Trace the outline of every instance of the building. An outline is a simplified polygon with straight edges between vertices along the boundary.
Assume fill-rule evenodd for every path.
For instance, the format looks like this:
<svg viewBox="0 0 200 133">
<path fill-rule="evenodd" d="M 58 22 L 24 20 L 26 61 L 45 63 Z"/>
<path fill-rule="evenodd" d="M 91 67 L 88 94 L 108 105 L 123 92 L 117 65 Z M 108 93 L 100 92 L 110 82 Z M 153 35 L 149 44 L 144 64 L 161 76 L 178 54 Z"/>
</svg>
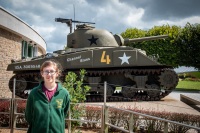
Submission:
<svg viewBox="0 0 200 133">
<path fill-rule="evenodd" d="M 8 86 L 9 82 L 9 80 L 13 75 L 14 74 L 10 71 L 6 71 L 8 63 L 9 64 L 10 64 L 12 59 L 18 60 L 19 59 L 37 56 L 41 55 L 46 53 L 46 43 L 44 39 L 33 29 L 27 24 L 16 16 L 12 14 L 0 6 L 0 58 L 0 97 L 11 97 L 12 95 L 11 91 L 10 91 Z"/>
</svg>

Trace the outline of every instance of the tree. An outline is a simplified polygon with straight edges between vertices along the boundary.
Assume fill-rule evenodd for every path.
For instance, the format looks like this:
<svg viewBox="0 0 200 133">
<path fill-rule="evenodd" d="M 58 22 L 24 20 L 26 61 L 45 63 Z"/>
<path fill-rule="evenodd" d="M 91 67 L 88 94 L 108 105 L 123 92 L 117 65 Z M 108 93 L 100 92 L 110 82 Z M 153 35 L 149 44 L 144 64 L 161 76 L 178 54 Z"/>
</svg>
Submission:
<svg viewBox="0 0 200 133">
<path fill-rule="evenodd" d="M 180 50 L 178 53 L 179 63 L 180 66 L 185 66 L 192 67 L 190 66 L 197 68 L 199 71 L 200 69 L 200 56 L 199 52 L 200 48 L 200 24 L 193 24 L 187 23 L 183 29 L 182 30 L 177 39 L 177 44 Z"/>
<path fill-rule="evenodd" d="M 181 29 L 181 27 L 175 26 L 164 25 L 162 26 L 156 26 L 151 29 L 147 32 L 147 36 L 163 35 L 167 35 L 170 36 L 166 39 L 161 39 L 149 42 L 146 42 L 147 46 L 150 50 L 149 49 L 149 54 L 153 54 L 158 55 L 159 58 L 158 61 L 163 64 L 170 65 L 174 67 L 177 67 L 178 65 L 178 60 L 180 60 L 176 57 L 178 57 L 177 52 L 179 51 L 179 47 L 177 47 L 176 43 L 176 39 Z"/>
<path fill-rule="evenodd" d="M 177 54 L 178 48 L 175 44 L 175 39 L 176 39 L 181 28 L 176 26 L 162 25 L 164 26 L 156 26 L 151 29 L 150 29 L 147 31 L 139 30 L 135 28 L 133 29 L 128 29 L 124 32 L 121 35 L 126 38 L 139 37 L 153 36 L 162 35 L 169 35 L 169 38 L 150 41 L 147 41 L 132 43 L 127 44 L 132 47 L 141 49 L 146 51 L 147 55 L 150 56 L 154 56 L 159 57 L 158 60 L 158 62 L 163 63 L 161 64 L 171 65 L 175 67 L 179 66 L 178 65 Z"/>
<path fill-rule="evenodd" d="M 128 28 L 126 31 L 121 33 L 122 37 L 125 38 L 135 38 L 144 37 L 146 33 L 146 31 L 144 30 L 139 29 L 135 28 Z"/>
</svg>

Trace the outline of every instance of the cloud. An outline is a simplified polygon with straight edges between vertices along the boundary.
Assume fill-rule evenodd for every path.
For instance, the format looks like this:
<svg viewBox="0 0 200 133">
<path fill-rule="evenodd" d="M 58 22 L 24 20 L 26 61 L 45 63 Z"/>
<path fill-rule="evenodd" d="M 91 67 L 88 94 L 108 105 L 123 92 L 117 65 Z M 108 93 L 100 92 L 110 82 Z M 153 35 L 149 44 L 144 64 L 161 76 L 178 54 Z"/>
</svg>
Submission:
<svg viewBox="0 0 200 133">
<path fill-rule="evenodd" d="M 40 35 L 46 39 L 46 40 L 50 40 L 48 39 L 52 38 L 52 36 L 53 32 L 57 29 L 56 28 L 52 26 L 50 27 L 51 26 L 46 27 L 42 27 L 34 25 L 30 27 L 32 27 L 32 28 L 36 30 L 36 31 L 40 33 Z"/>
<path fill-rule="evenodd" d="M 193 16 L 199 16 L 200 14 L 200 7 L 199 9 L 200 1 L 198 0 L 190 0 L 192 1 L 184 0 L 150 0 L 152 1 L 146 0 L 141 0 L 143 1 L 135 0 L 121 0 L 121 2 L 125 3 L 129 6 L 134 6 L 138 8 L 141 8 L 145 9 L 145 13 L 142 19 L 144 21 L 158 20 L 169 19 L 171 20 L 176 19 L 182 19 Z"/>
<path fill-rule="evenodd" d="M 163 25 L 163 23 L 171 25 L 177 25 L 183 27 L 185 26 L 187 22 L 190 22 L 190 24 L 200 23 L 200 16 L 193 16 L 191 17 L 190 17 L 183 19 L 175 21 L 169 20 L 164 20 L 158 21 L 158 25 Z"/>
</svg>

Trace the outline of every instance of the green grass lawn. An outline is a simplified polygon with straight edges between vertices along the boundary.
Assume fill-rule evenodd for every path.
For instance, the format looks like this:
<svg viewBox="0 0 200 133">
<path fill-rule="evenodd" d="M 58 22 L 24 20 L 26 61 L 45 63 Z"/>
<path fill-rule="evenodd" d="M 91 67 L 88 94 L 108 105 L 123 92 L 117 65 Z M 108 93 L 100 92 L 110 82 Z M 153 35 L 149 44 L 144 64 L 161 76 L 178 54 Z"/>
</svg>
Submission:
<svg viewBox="0 0 200 133">
<path fill-rule="evenodd" d="M 200 82 L 188 81 L 179 81 L 178 86 L 177 84 L 176 90 L 185 90 L 189 91 L 192 90 L 190 91 L 194 90 L 192 91 L 199 90 L 200 92 Z"/>
</svg>

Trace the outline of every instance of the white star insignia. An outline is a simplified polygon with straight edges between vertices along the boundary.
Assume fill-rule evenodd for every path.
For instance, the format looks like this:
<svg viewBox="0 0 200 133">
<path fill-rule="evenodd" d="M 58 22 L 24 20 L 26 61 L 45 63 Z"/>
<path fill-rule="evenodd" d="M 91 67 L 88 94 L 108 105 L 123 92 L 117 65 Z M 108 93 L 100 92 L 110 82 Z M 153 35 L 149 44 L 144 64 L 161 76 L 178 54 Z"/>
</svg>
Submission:
<svg viewBox="0 0 200 133">
<path fill-rule="evenodd" d="M 129 63 L 128 59 L 132 57 L 130 56 L 126 56 L 125 52 L 124 51 L 123 57 L 117 57 L 120 58 L 122 60 L 121 65 L 125 63 L 129 64 Z"/>
</svg>

